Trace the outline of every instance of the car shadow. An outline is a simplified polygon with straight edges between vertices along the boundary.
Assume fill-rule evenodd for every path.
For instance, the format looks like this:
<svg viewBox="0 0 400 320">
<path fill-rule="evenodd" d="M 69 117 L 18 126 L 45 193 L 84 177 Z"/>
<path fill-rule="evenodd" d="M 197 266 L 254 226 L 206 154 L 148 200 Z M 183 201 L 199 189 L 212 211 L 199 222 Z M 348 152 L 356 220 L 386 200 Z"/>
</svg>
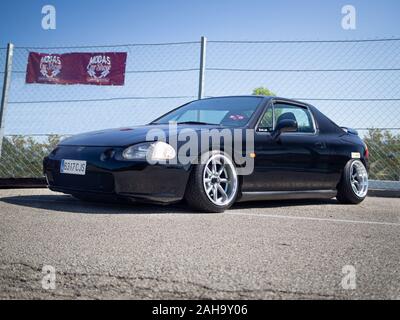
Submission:
<svg viewBox="0 0 400 320">
<path fill-rule="evenodd" d="M 265 208 L 288 207 L 304 206 L 311 205 L 325 205 L 338 204 L 338 201 L 335 199 L 294 199 L 292 200 L 266 200 L 262 201 L 240 202 L 235 204 L 231 209 L 249 209 L 253 208 L 256 209 Z"/>
<path fill-rule="evenodd" d="M 67 195 L 21 195 L 17 196 L 13 196 L 0 198 L 0 201 L 14 205 L 46 210 L 63 212 L 87 214 L 199 214 L 199 212 L 193 211 L 183 202 L 167 205 L 162 205 L 148 204 L 136 202 L 132 203 L 88 202 L 79 200 Z M 313 205 L 336 204 L 337 200 L 322 200 L 299 200 L 269 201 L 261 201 L 241 203 L 237 203 L 231 208 L 235 210 L 245 210 L 249 209 L 283 207 Z"/>
<path fill-rule="evenodd" d="M 123 202 L 119 203 L 111 202 L 96 202 L 82 201 L 74 198 L 68 195 L 21 195 L 21 196 L 2 197 L 0 201 L 10 204 L 38 209 L 73 213 L 92 214 L 176 214 L 193 213 L 185 205 L 180 203 L 169 205 L 158 205 L 142 203 L 133 203 Z"/>
</svg>

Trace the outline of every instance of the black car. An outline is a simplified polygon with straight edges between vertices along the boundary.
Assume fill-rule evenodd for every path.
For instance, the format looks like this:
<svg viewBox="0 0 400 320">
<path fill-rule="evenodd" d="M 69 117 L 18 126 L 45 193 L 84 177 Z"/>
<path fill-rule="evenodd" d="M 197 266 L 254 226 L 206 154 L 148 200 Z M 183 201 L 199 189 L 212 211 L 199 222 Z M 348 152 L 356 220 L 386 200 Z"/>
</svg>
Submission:
<svg viewBox="0 0 400 320">
<path fill-rule="evenodd" d="M 62 141 L 44 160 L 44 171 L 49 189 L 69 194 L 84 200 L 122 199 L 166 204 L 184 200 L 195 209 L 207 212 L 222 212 L 237 201 L 296 199 L 336 198 L 341 203 L 357 204 L 366 197 L 368 189 L 368 149 L 355 131 L 347 128 L 341 128 L 311 105 L 285 98 L 257 96 L 235 96 L 211 98 L 190 102 L 143 126 L 104 130 L 73 136 Z M 189 143 L 190 137 L 198 143 Z"/>
</svg>

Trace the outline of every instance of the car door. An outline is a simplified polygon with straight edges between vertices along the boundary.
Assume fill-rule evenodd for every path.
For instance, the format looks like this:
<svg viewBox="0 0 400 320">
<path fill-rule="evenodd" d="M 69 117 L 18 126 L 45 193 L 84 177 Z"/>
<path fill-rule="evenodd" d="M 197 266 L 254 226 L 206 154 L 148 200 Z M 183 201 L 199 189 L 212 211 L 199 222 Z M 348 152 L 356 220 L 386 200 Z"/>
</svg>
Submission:
<svg viewBox="0 0 400 320">
<path fill-rule="evenodd" d="M 255 133 L 255 158 L 253 174 L 244 178 L 244 190 L 249 191 L 285 191 L 318 190 L 329 189 L 330 182 L 327 176 L 329 170 L 329 150 L 324 136 L 319 134 L 317 126 L 311 111 L 306 105 L 292 103 L 277 100 L 271 103 L 261 117 Z M 283 132 L 276 138 L 273 133 L 276 125 L 281 119 L 292 119 L 296 121 L 298 128 L 296 132 Z"/>
</svg>

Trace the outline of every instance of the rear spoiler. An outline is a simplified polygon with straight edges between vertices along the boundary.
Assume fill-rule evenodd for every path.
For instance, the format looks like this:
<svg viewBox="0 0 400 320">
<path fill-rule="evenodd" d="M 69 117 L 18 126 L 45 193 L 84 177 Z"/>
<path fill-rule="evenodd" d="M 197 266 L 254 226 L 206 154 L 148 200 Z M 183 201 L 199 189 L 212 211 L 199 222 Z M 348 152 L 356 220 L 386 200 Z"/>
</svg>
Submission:
<svg viewBox="0 0 400 320">
<path fill-rule="evenodd" d="M 351 128 L 345 127 L 341 127 L 341 129 L 345 131 L 345 132 L 350 134 L 357 135 L 358 137 L 358 133 L 357 130 Z"/>
</svg>

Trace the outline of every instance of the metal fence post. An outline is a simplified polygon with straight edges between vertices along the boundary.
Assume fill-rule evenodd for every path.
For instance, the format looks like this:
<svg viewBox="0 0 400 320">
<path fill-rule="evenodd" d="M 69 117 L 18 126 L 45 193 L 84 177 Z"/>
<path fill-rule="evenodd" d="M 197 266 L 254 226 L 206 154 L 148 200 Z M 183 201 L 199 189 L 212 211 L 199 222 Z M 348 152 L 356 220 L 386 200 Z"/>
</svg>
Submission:
<svg viewBox="0 0 400 320">
<path fill-rule="evenodd" d="M 10 87 L 12 67 L 12 62 L 14 45 L 12 43 L 8 43 L 7 50 L 6 60 L 5 64 L 4 75 L 3 87 L 0 108 L 0 158 L 2 153 L 2 147 L 4 135 L 5 116 L 7 107 L 9 91 Z"/>
<path fill-rule="evenodd" d="M 201 43 L 200 60 L 199 79 L 198 99 L 202 99 L 204 94 L 205 73 L 206 53 L 207 38 L 203 36 L 201 38 Z"/>
</svg>

